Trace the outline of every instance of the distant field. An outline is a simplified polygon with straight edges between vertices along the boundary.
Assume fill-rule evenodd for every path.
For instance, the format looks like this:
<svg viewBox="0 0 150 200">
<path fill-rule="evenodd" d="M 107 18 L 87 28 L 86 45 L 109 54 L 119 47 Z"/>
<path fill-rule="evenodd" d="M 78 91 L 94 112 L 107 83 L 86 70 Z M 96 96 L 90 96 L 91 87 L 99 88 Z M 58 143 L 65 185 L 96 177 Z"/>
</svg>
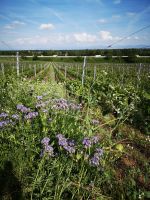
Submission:
<svg viewBox="0 0 150 200">
<path fill-rule="evenodd" d="M 113 56 L 115 57 L 110 56 L 102 57 L 87 56 L 87 62 L 92 63 L 126 63 L 150 63 L 150 58 L 149 56 L 137 57 L 129 57 L 127 56 L 123 57 L 119 57 Z M 84 56 L 80 57 L 76 56 L 72 57 L 71 56 L 65 57 L 66 56 L 60 57 L 62 56 L 55 57 L 51 56 L 51 57 L 46 56 L 36 57 L 29 56 L 31 57 L 27 57 L 23 56 L 25 57 L 20 57 L 20 60 L 23 61 L 41 61 L 58 62 L 83 62 Z M 15 61 L 15 57 L 4 57 L 0 56 L 0 62 L 3 61 Z"/>
</svg>

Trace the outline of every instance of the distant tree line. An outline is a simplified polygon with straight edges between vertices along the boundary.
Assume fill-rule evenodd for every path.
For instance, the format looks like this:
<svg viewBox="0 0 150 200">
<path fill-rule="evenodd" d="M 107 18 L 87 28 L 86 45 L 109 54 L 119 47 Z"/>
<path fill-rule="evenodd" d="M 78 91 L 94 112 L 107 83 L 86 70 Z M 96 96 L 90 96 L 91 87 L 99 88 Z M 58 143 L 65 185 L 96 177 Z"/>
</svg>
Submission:
<svg viewBox="0 0 150 200">
<path fill-rule="evenodd" d="M 19 54 L 23 57 L 28 56 L 37 56 L 41 55 L 46 56 L 51 56 L 55 55 L 60 56 L 94 56 L 96 55 L 107 56 L 108 58 L 112 56 L 127 56 L 132 57 L 137 55 L 142 56 L 150 56 L 150 48 L 134 48 L 130 49 L 92 49 L 74 50 L 19 50 Z M 3 55 L 16 55 L 16 51 L 2 51 L 1 49 L 0 53 L 1 57 Z"/>
</svg>

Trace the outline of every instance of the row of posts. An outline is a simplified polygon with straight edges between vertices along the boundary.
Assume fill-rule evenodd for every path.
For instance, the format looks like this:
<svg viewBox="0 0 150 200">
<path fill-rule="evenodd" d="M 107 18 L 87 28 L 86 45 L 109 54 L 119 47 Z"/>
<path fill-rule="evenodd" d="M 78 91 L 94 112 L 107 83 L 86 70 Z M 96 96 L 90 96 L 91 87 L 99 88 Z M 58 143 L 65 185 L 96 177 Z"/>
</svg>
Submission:
<svg viewBox="0 0 150 200">
<path fill-rule="evenodd" d="M 19 76 L 20 72 L 19 58 L 19 52 L 17 52 L 16 55 L 16 68 L 17 76 Z M 4 65 L 5 64 L 1 63 L 1 70 L 4 77 L 5 72 L 4 71 Z M 34 66 L 34 75 L 36 78 L 37 72 L 36 67 L 36 63 Z M 41 68 L 42 70 L 42 65 Z M 23 70 L 23 68 L 21 69 Z M 23 72 L 24 71 L 22 71 L 22 72 Z"/>
<path fill-rule="evenodd" d="M 19 52 L 17 52 L 16 55 L 16 64 L 17 76 L 19 76 L 19 71 L 20 73 L 19 68 Z M 4 76 L 4 64 L 1 64 L 2 73 Z M 36 78 L 36 65 L 34 65 L 34 74 Z"/>
<path fill-rule="evenodd" d="M 86 65 L 87 63 L 86 58 L 87 58 L 85 55 L 82 67 L 82 78 L 81 83 L 82 81 L 82 87 L 84 84 L 85 79 Z M 140 63 L 138 67 L 138 69 L 136 73 L 137 74 L 137 78 L 138 80 L 137 85 L 139 85 L 141 78 L 141 74 L 142 64 Z M 124 70 L 121 72 L 123 74 L 121 75 L 122 79 L 121 84 L 123 85 L 124 80 L 125 70 L 127 68 L 123 67 L 122 69 Z M 96 79 L 97 67 L 95 63 L 94 68 L 93 80 L 95 81 Z M 64 69 L 64 70 L 65 80 L 67 76 L 67 67 L 65 64 Z M 78 72 L 79 70 L 79 65 L 77 70 Z M 113 67 L 111 69 L 113 74 Z M 120 70 L 120 65 L 119 67 L 119 72 Z M 58 67 L 61 68 L 61 66 Z"/>
</svg>

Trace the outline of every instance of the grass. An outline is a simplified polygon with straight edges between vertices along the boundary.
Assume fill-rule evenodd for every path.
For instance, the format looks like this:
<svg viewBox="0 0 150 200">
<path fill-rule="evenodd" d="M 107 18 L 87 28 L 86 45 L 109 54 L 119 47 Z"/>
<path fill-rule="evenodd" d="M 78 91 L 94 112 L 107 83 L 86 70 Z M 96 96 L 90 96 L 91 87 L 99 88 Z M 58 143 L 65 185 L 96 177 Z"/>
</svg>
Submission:
<svg viewBox="0 0 150 200">
<path fill-rule="evenodd" d="M 0 187 L 0 198 L 5 200 L 12 199 L 40 199 L 48 200 L 52 199 L 57 200 L 88 200 L 102 200 L 115 199 L 122 200 L 127 199 L 132 200 L 149 198 L 149 180 L 147 175 L 149 172 L 148 160 L 149 156 L 148 148 L 149 144 L 149 137 L 142 134 L 140 131 L 125 123 L 121 123 L 114 129 L 117 119 L 112 114 L 103 115 L 102 108 L 95 106 L 88 95 L 87 100 L 81 106 L 76 98 L 69 96 L 64 83 L 60 83 L 58 74 L 56 75 L 52 65 L 38 73 L 36 77 L 16 78 L 14 75 L 10 76 L 1 77 L 0 86 L 1 84 L 1 93 L 0 100 L 1 104 L 0 113 L 6 113 L 8 116 L 1 115 L 0 120 L 6 122 L 1 124 L 1 136 Z M 18 104 L 24 105 L 27 109 L 31 109 L 27 113 L 20 109 L 16 109 Z M 29 113 L 38 113 L 37 116 L 29 118 Z M 43 138 L 49 138 L 50 140 L 47 144 L 43 143 Z M 17 114 L 18 118 L 13 118 L 12 114 Z"/>
</svg>

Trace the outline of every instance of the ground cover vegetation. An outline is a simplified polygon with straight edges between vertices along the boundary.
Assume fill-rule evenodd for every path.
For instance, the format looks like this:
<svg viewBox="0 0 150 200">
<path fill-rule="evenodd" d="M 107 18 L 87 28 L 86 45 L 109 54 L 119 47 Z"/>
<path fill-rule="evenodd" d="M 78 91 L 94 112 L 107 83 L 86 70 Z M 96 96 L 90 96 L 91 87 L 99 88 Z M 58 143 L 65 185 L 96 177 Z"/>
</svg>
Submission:
<svg viewBox="0 0 150 200">
<path fill-rule="evenodd" d="M 103 64 L 86 64 L 84 76 L 82 74 L 83 72 L 82 63 L 43 62 L 37 61 L 27 61 L 25 62 L 20 62 L 20 73 L 18 77 L 16 74 L 16 68 L 15 64 L 6 62 L 1 65 L 0 76 L 0 141 L 1 147 L 0 158 L 0 198 L 6 200 L 11 199 L 68 200 L 72 199 L 77 200 L 94 200 L 113 199 L 123 200 L 150 199 L 149 189 L 150 185 L 149 178 L 149 173 L 150 121 L 150 71 L 149 64 L 111 64 L 107 63 Z"/>
</svg>

